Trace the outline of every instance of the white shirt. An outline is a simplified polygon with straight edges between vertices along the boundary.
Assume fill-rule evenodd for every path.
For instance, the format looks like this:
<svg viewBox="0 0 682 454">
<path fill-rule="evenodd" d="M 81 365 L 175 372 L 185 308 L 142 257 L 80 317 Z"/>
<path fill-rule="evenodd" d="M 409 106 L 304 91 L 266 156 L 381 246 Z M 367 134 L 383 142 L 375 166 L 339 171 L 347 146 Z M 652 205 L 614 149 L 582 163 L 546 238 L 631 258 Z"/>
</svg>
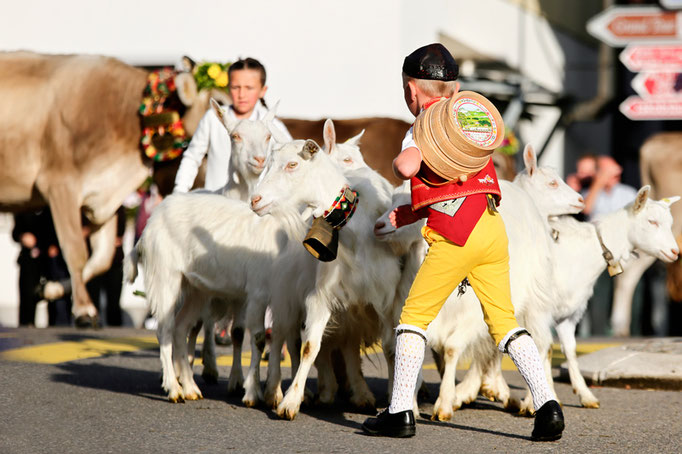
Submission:
<svg viewBox="0 0 682 454">
<path fill-rule="evenodd" d="M 192 187 L 200 166 L 204 157 L 208 154 L 204 188 L 213 191 L 224 188 L 228 180 L 228 171 L 231 153 L 231 144 L 228 132 L 213 110 L 209 109 L 201 119 L 188 147 L 183 153 L 182 159 L 176 175 L 173 193 L 181 193 L 188 192 Z M 269 111 L 259 101 L 248 119 L 252 121 L 262 120 Z M 285 126 L 280 120 L 275 118 L 272 123 L 287 136 L 289 140 L 293 140 Z M 226 111 L 231 118 L 237 119 L 231 105 Z"/>
</svg>

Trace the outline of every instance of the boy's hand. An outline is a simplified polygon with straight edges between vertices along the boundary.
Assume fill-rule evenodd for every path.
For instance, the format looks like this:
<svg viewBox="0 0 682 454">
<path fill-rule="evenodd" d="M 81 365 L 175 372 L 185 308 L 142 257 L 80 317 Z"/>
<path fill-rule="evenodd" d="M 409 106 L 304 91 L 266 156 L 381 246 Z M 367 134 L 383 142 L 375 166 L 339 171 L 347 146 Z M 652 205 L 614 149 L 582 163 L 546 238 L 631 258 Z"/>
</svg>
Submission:
<svg viewBox="0 0 682 454">
<path fill-rule="evenodd" d="M 400 205 L 389 214 L 389 221 L 396 229 L 406 225 L 412 224 L 423 217 L 413 211 L 410 205 Z"/>
</svg>

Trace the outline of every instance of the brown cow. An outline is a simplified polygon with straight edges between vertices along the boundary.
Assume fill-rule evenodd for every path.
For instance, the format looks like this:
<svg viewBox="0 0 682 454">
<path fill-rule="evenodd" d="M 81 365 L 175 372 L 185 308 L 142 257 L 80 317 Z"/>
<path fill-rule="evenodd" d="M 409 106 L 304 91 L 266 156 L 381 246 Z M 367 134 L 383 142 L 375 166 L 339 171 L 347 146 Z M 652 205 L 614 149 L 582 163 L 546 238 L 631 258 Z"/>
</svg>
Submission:
<svg viewBox="0 0 682 454">
<path fill-rule="evenodd" d="M 73 311 L 77 326 L 97 325 L 97 311 L 90 299 L 84 285 L 91 278 L 109 268 L 113 257 L 116 224 L 114 214 L 126 196 L 139 187 L 149 174 L 151 163 L 140 150 L 141 124 L 138 112 L 148 73 L 112 58 L 96 56 L 60 55 L 42 55 L 25 52 L 0 53 L 0 189 L 0 211 L 17 211 L 50 206 L 57 234 L 72 279 Z M 192 76 L 175 79 L 184 104 L 191 104 L 184 116 L 186 130 L 191 134 L 208 106 L 209 96 L 220 97 L 218 93 L 197 93 Z M 88 259 L 86 244 L 81 232 L 81 212 L 95 227 L 90 239 L 93 252 Z"/>
<path fill-rule="evenodd" d="M 642 180 L 642 184 L 651 184 L 653 191 L 653 199 L 678 195 L 682 195 L 682 152 L 682 132 L 668 132 L 657 134 L 649 138 L 642 146 L 640 150 L 640 164 Z M 678 301 L 682 301 L 682 268 L 680 260 L 668 265 L 668 289 L 672 298 Z M 671 210 L 673 217 L 673 231 L 676 236 L 678 243 L 681 247 L 682 219 L 682 206 L 671 205 Z"/>
<path fill-rule="evenodd" d="M 402 141 L 407 131 L 410 127 L 409 123 L 396 119 L 376 117 L 355 119 L 333 120 L 337 138 L 341 142 L 350 138 L 365 130 L 360 142 L 360 147 L 366 163 L 395 185 L 402 183 L 394 174 L 392 170 L 392 161 L 401 149 Z M 281 119 L 294 139 L 312 139 L 319 143 L 323 143 L 323 130 L 324 120 Z M 512 180 L 516 176 L 514 159 L 510 156 L 499 153 L 494 153 L 493 158 L 498 176 L 503 179 Z"/>
</svg>

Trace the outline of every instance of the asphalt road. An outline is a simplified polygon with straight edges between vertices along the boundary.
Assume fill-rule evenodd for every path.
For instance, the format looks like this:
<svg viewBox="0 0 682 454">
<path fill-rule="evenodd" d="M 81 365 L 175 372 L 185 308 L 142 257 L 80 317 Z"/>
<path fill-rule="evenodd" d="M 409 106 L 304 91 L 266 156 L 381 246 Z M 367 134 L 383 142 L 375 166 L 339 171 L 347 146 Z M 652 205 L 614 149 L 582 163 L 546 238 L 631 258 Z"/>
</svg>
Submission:
<svg viewBox="0 0 682 454">
<path fill-rule="evenodd" d="M 158 351 L 153 348 L 153 333 L 144 330 L 110 329 L 96 331 L 11 329 L 0 331 L 0 378 L 5 389 L 0 394 L 0 453 L 213 453 L 236 452 L 274 453 L 343 452 L 411 453 L 418 452 L 451 453 L 505 452 L 522 454 L 540 452 L 579 452 L 682 453 L 681 392 L 597 388 L 595 392 L 603 407 L 596 410 L 583 409 L 567 383 L 557 382 L 556 389 L 563 403 L 567 427 L 561 440 L 550 443 L 534 443 L 529 438 L 534 420 L 505 413 L 499 404 L 480 398 L 474 405 L 455 412 L 451 422 L 431 422 L 429 418 L 438 388 L 438 375 L 432 367 L 424 371 L 431 397 L 421 403 L 416 437 L 404 440 L 368 437 L 361 433 L 360 425 L 367 415 L 358 413 L 342 402 L 330 408 L 306 406 L 294 421 L 282 421 L 269 409 L 248 409 L 242 406 L 239 397 L 226 395 L 228 366 L 220 366 L 221 379 L 217 385 L 206 385 L 200 377 L 201 367 L 195 365 L 195 377 L 204 394 L 204 400 L 179 404 L 168 403 L 160 386 Z M 365 374 L 381 405 L 385 405 L 386 366 L 380 355 L 370 355 L 364 362 Z M 47 363 L 38 355 L 26 362 L 7 359 L 12 352 L 30 351 L 35 346 L 42 348 L 50 346 L 84 359 L 60 358 L 53 350 L 49 355 L 56 363 Z M 523 394 L 521 377 L 514 371 L 504 371 L 513 393 L 519 397 Z M 314 391 L 317 385 L 313 371 L 307 385 Z M 218 354 L 229 355 L 229 347 L 219 347 Z M 104 340 L 115 347 L 101 346 Z"/>
</svg>

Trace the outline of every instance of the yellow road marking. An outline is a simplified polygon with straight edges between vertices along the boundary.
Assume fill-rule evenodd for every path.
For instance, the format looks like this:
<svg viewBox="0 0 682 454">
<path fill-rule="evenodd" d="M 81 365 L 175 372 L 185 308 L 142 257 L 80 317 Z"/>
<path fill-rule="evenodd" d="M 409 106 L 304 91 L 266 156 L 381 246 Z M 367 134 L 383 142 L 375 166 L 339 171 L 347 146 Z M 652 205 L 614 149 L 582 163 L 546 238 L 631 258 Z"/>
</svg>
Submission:
<svg viewBox="0 0 682 454">
<path fill-rule="evenodd" d="M 125 352 L 130 352 L 158 347 L 158 343 L 154 337 L 146 337 L 142 338 L 116 338 L 86 339 L 79 341 L 67 341 L 21 347 L 0 352 L 0 359 L 13 361 L 52 364 L 97 357 Z"/>
<path fill-rule="evenodd" d="M 54 364 L 83 359 L 94 358 L 103 356 L 135 351 L 158 348 L 158 343 L 155 337 L 150 336 L 144 337 L 132 337 L 89 339 L 78 341 L 67 341 L 20 347 L 0 352 L 0 360 L 49 364 Z M 619 345 L 619 343 L 579 343 L 577 347 L 577 354 L 580 355 Z M 559 344 L 553 344 L 552 365 L 556 367 L 566 360 L 561 350 Z M 233 355 L 219 355 L 217 359 L 217 365 L 230 367 L 233 363 Z M 517 370 L 509 357 L 505 356 L 502 361 L 502 370 Z M 248 350 L 242 353 L 242 365 L 247 366 L 251 360 L 251 354 Z M 381 347 L 376 345 L 363 354 L 377 354 L 382 352 Z M 470 361 L 459 361 L 458 370 L 469 369 Z M 290 355 L 286 354 L 282 363 L 282 367 L 291 367 Z M 435 364 L 431 362 L 423 365 L 425 369 L 436 370 Z M 201 358 L 197 358 L 195 362 L 201 365 Z M 199 338 L 199 343 L 203 340 Z"/>
</svg>

